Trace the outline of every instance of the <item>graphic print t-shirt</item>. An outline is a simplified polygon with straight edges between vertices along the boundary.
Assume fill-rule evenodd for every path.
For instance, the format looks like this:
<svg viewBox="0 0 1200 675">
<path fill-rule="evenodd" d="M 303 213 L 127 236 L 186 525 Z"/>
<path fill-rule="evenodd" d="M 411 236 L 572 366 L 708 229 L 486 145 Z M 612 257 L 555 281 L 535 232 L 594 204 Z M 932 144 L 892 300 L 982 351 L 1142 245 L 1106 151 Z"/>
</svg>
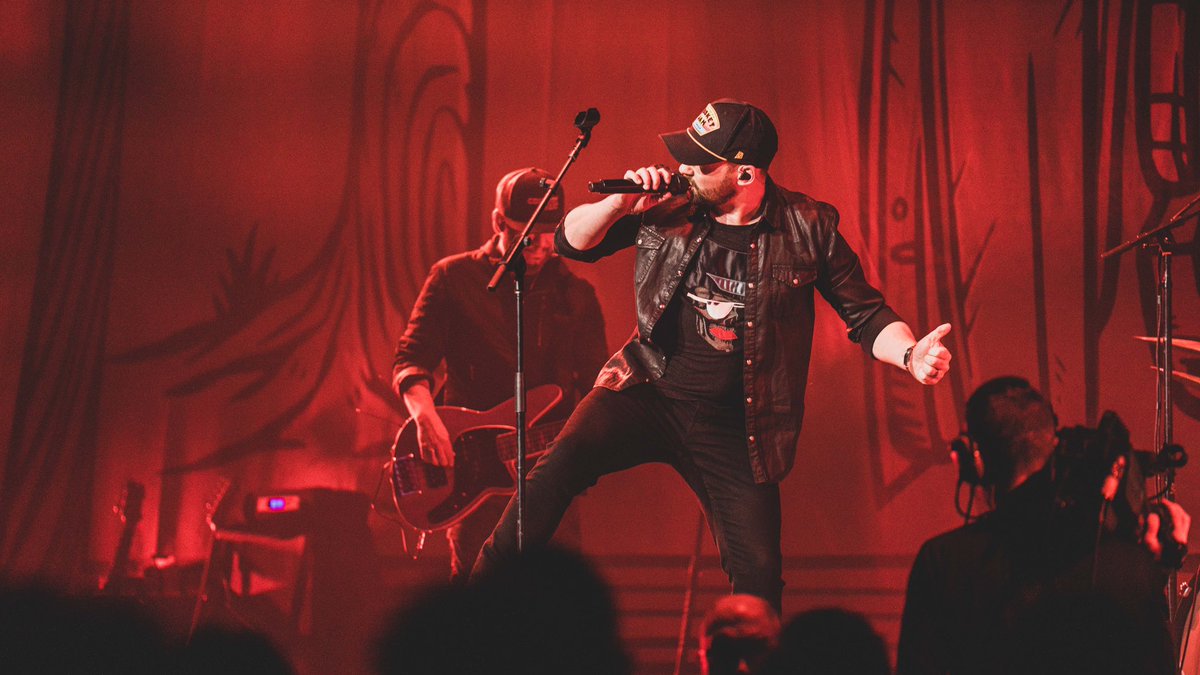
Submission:
<svg viewBox="0 0 1200 675">
<path fill-rule="evenodd" d="M 713 223 L 710 234 L 696 255 L 676 293 L 668 312 L 660 321 L 664 333 L 657 337 L 667 356 L 666 370 L 656 385 L 666 396 L 689 400 L 705 400 L 727 405 L 739 405 L 743 390 L 742 363 L 746 286 L 750 244 L 758 230 L 758 225 L 734 226 Z"/>
</svg>

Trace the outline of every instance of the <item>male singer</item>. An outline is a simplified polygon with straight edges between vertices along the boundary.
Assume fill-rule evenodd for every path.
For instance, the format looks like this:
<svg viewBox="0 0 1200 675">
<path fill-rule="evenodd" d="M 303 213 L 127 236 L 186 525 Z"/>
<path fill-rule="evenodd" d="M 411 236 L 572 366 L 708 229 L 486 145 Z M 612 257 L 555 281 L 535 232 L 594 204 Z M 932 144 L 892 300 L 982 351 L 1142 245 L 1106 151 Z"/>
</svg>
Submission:
<svg viewBox="0 0 1200 675">
<path fill-rule="evenodd" d="M 919 340 L 867 281 L 856 255 L 837 231 L 838 213 L 834 207 L 776 185 L 767 173 L 778 146 L 776 130 L 763 110 L 743 102 L 723 98 L 706 106 L 688 128 L 661 136 L 690 186 L 690 198 L 659 194 L 618 194 L 574 208 L 556 232 L 556 249 L 566 257 L 591 263 L 630 246 L 636 247 L 636 333 L 608 362 L 548 454 L 537 463 L 526 482 L 525 544 L 547 541 L 573 497 L 607 474 L 651 461 L 671 464 L 699 499 L 735 593 L 754 593 L 781 610 L 782 591 L 779 484 L 793 465 L 803 412 L 814 322 L 814 289 L 820 293 L 846 323 L 849 337 L 877 359 L 904 369 L 921 384 L 935 384 L 947 373 L 951 355 L 939 340 L 951 330 L 946 323 Z M 511 501 L 475 566 L 477 574 L 517 549 L 516 505 Z M 652 191 L 666 186 L 671 174 L 660 165 L 626 172 L 625 177 Z"/>
</svg>

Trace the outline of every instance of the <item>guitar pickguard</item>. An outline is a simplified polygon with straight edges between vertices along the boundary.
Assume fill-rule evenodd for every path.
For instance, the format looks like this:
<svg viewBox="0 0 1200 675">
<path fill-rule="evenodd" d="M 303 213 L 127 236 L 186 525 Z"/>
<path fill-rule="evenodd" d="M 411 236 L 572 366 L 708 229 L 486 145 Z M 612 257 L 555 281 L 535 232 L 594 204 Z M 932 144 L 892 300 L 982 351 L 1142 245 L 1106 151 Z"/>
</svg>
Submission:
<svg viewBox="0 0 1200 675">
<path fill-rule="evenodd" d="M 415 529 L 428 531 L 446 528 L 461 520 L 490 494 L 510 494 L 516 487 L 511 463 L 513 442 L 513 402 L 509 401 L 485 412 L 446 406 L 439 407 L 438 412 L 450 435 L 455 457 L 454 467 L 437 467 L 420 460 L 416 426 L 410 420 L 400 429 L 394 442 L 391 475 L 393 499 L 402 518 Z M 527 402 L 531 420 L 536 421 L 561 399 L 561 390 L 553 385 L 545 385 L 529 391 Z M 543 429 L 529 454 L 536 454 L 550 438 L 549 427 Z"/>
<path fill-rule="evenodd" d="M 513 483 L 506 468 L 499 460 L 494 450 L 496 437 L 510 430 L 502 428 L 485 428 L 466 431 L 455 442 L 455 465 L 452 471 L 452 490 L 448 497 L 428 511 L 428 519 L 433 522 L 445 522 L 464 509 L 490 489 L 512 489 Z"/>
</svg>

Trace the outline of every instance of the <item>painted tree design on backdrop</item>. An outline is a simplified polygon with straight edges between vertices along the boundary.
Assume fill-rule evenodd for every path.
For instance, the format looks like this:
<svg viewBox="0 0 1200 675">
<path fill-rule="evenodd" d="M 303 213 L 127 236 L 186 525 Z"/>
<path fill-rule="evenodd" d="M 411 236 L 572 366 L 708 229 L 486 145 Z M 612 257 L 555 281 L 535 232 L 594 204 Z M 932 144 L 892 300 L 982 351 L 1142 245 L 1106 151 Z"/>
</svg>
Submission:
<svg viewBox="0 0 1200 675">
<path fill-rule="evenodd" d="M 377 0 L 360 2 L 353 72 L 349 156 L 340 205 L 316 254 L 295 273 L 283 277 L 276 269 L 276 248 L 251 231 L 239 251 L 230 248 L 211 314 L 164 337 L 114 357 L 123 363 L 182 356 L 190 366 L 167 395 L 182 397 L 214 391 L 227 396 L 232 438 L 210 454 L 173 469 L 198 469 L 221 465 L 249 454 L 300 447 L 305 442 L 288 429 L 310 409 L 318 394 L 336 387 L 352 406 L 365 395 L 390 402 L 394 399 L 381 373 L 390 372 L 389 349 L 400 317 L 418 293 L 426 268 L 449 250 L 465 248 L 479 234 L 467 228 L 480 208 L 482 159 L 476 149 L 482 146 L 485 68 L 484 0 L 466 1 L 457 6 L 435 2 L 398 3 Z"/>
<path fill-rule="evenodd" d="M 961 410 L 971 370 L 970 338 L 975 316 L 967 307 L 975 277 L 996 223 L 986 224 L 987 234 L 969 262 L 964 261 L 955 195 L 966 165 L 955 160 L 949 110 L 944 4 L 933 0 L 918 0 L 914 17 L 910 7 L 899 7 L 896 0 L 870 1 L 867 7 L 859 101 L 860 220 L 865 247 L 874 254 L 881 283 L 889 289 L 913 288 L 913 306 L 900 308 L 917 327 L 929 327 L 948 320 L 956 326 L 945 342 L 955 355 L 955 365 L 945 380 L 954 411 Z M 864 392 L 876 504 L 888 503 L 930 467 L 945 460 L 943 454 L 929 451 L 945 445 L 936 389 L 912 386 L 908 374 L 891 369 L 865 369 Z M 904 465 L 894 476 L 885 475 L 884 438 Z M 910 157 L 911 164 L 897 166 L 893 161 L 897 155 Z M 904 30 L 897 12 L 904 12 Z M 902 44 L 909 51 L 897 53 Z"/>
<path fill-rule="evenodd" d="M 969 300 L 997 223 L 961 223 L 954 199 L 966 165 L 955 158 L 947 82 L 945 0 L 871 0 L 867 5 L 858 103 L 860 216 L 863 239 L 886 288 L 916 288 L 912 307 L 902 306 L 920 327 L 948 319 L 957 325 L 948 345 L 956 354 L 947 404 L 961 412 L 972 379 L 971 336 L 978 310 Z M 1086 422 L 1097 421 L 1101 397 L 1101 338 L 1111 319 L 1119 289 L 1120 259 L 1100 260 L 1099 254 L 1128 238 L 1126 186 L 1126 121 L 1133 107 L 1139 164 L 1154 202 L 1140 228 L 1147 231 L 1161 223 L 1171 200 L 1200 190 L 1195 158 L 1200 140 L 1200 42 L 1188 36 L 1200 33 L 1200 17 L 1193 3 L 1164 0 L 1066 0 L 1053 31 L 1053 39 L 1078 41 L 1080 65 L 1080 265 L 1083 273 L 1082 378 Z M 908 386 L 905 374 L 893 369 L 866 369 L 864 386 L 876 502 L 885 505 L 934 464 L 945 462 L 943 432 L 962 427 L 939 416 L 938 393 Z M 1054 384 L 1050 346 L 1040 158 L 1036 65 L 1032 54 L 1028 58 L 1026 121 L 1029 171 L 1030 243 L 1037 378 L 1039 387 L 1049 395 Z M 1154 333 L 1156 277 L 1151 256 L 1139 255 L 1136 264 L 1147 333 Z M 1175 382 L 1177 407 L 1187 415 L 1200 420 L 1200 399 Z M 963 250 L 964 227 L 983 233 L 974 251 Z M 900 459 L 900 470 L 887 471 L 886 442 Z M 1199 242 L 1187 254 L 1200 281 Z M 1200 367 L 1196 359 L 1183 359 L 1186 366 Z M 1164 126 L 1170 130 L 1165 138 L 1154 132 Z M 895 160 L 909 156 L 909 167 Z M 1164 47 L 1163 36 L 1177 38 Z"/>
</svg>

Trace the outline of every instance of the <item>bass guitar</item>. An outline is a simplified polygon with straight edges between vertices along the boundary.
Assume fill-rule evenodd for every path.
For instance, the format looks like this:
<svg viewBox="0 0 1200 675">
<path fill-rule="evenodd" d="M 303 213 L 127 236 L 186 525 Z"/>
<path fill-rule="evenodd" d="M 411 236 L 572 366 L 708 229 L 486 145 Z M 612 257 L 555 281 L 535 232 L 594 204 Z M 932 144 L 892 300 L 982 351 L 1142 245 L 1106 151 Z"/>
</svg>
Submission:
<svg viewBox="0 0 1200 675">
<path fill-rule="evenodd" d="M 516 489 L 516 459 L 515 402 L 511 399 L 487 411 L 478 411 L 462 407 L 438 406 L 437 411 L 447 429 L 454 452 L 454 467 L 439 467 L 423 461 L 420 456 L 415 420 L 409 418 L 400 429 L 393 444 L 390 474 L 394 501 L 401 518 L 413 528 L 423 531 L 441 530 L 456 524 L 480 506 L 484 499 L 492 495 L 511 495 Z M 526 456 L 530 460 L 545 452 L 549 444 L 565 424 L 565 420 L 538 426 L 532 426 L 562 399 L 562 389 L 549 383 L 530 390 L 526 394 L 527 423 Z"/>
</svg>

